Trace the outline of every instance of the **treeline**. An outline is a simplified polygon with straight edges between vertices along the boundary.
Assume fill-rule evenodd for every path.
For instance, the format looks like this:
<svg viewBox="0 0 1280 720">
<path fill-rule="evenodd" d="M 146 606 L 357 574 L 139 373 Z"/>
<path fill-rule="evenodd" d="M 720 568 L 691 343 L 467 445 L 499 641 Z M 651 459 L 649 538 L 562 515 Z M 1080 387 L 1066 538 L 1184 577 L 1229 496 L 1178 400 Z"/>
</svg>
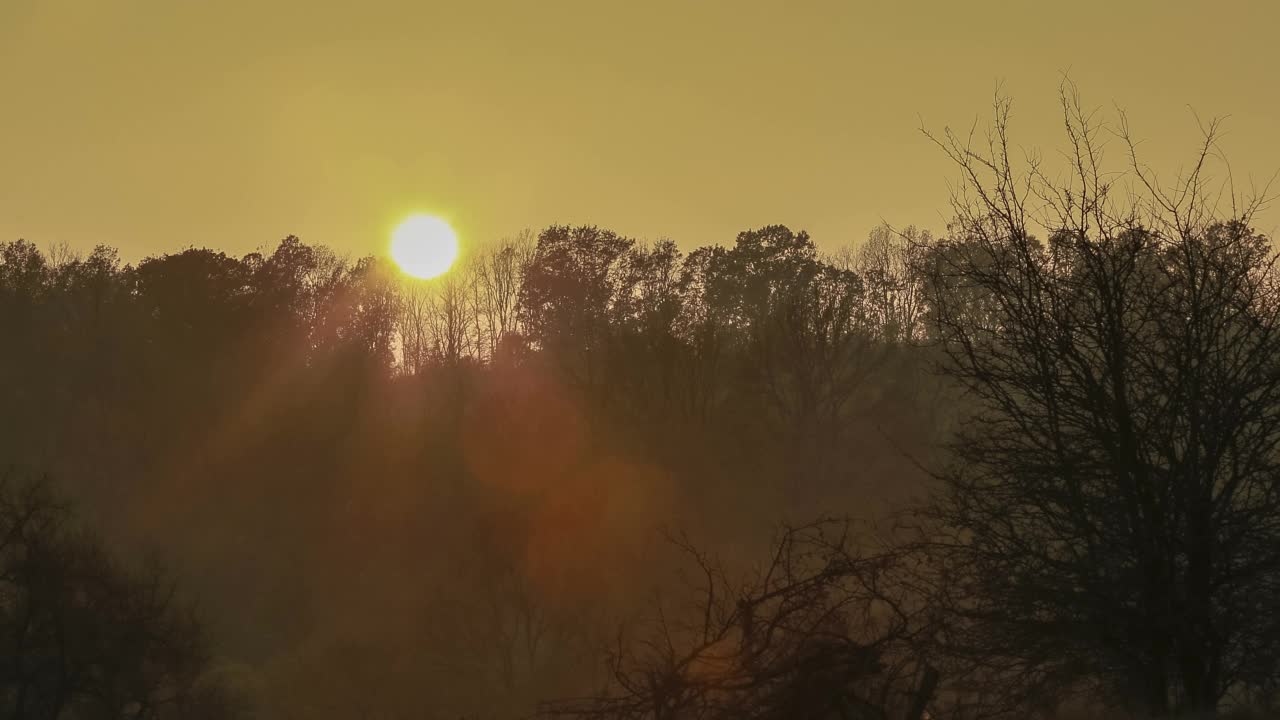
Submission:
<svg viewBox="0 0 1280 720">
<path fill-rule="evenodd" d="M 919 283 L 908 272 L 910 246 L 927 235 L 878 229 L 862 246 L 825 258 L 807 235 L 777 226 L 742 233 L 733 245 L 681 253 L 671 241 L 647 245 L 602 229 L 555 227 L 478 248 L 447 276 L 427 282 L 405 279 L 379 258 L 349 260 L 295 238 L 240 258 L 197 248 L 124 265 L 109 247 L 79 258 L 18 241 L 0 245 L 0 323 L 14 351 L 0 357 L 4 411 L 0 458 L 56 476 L 111 541 L 133 549 L 159 545 L 204 608 L 240 678 L 276 712 L 347 715 L 368 703 L 409 712 L 519 711 L 536 699 L 587 690 L 601 642 L 641 600 L 629 594 L 658 580 L 638 559 L 655 553 L 658 527 L 691 527 L 704 542 L 741 547 L 744 561 L 781 517 L 806 518 L 825 512 L 873 513 L 919 486 L 908 452 L 925 452 L 936 433 L 940 387 L 911 343 L 926 334 Z M 364 681 L 390 685 L 371 698 Z M 355 681 L 363 662 L 372 678 Z"/>
<path fill-rule="evenodd" d="M 948 134 L 935 139 L 962 174 L 946 233 L 878 228 L 860 244 L 824 254 L 805 233 L 774 225 L 684 253 L 672 242 L 642 243 L 600 228 L 555 226 L 478 248 L 437 281 L 408 281 L 378 258 L 348 259 L 290 237 L 271 250 L 238 258 L 198 248 L 123 265 L 108 247 L 80 257 L 19 241 L 0 245 L 0 456 L 20 473 L 50 473 L 105 541 L 126 558 L 157 549 L 186 595 L 197 599 L 213 644 L 161 685 L 220 716 L 347 717 L 828 718 L 1049 717 L 1103 709 L 1159 718 L 1274 705 L 1280 636 L 1280 291 L 1271 241 L 1251 228 L 1258 200 L 1224 205 L 1204 170 L 1215 149 L 1212 128 L 1192 173 L 1167 189 L 1134 159 L 1124 184 L 1106 170 L 1093 118 L 1070 92 L 1063 96 L 1071 162 L 1065 180 L 1010 157 L 1004 101 L 984 142 Z M 62 717 L 164 716 L 133 694 L 103 716 L 89 704 Z M 0 597 L 2 630 L 10 631 L 24 603 Z M 133 571 L 120 570 L 122 593 L 148 587 Z M 0 696 L 13 707 L 19 685 L 5 674 Z"/>
</svg>

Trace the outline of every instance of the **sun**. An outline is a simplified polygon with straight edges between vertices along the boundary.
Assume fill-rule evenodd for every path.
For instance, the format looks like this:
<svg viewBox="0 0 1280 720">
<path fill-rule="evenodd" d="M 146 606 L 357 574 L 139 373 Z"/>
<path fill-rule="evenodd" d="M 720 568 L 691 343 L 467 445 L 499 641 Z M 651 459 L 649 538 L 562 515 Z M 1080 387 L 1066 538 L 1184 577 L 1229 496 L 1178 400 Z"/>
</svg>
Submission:
<svg viewBox="0 0 1280 720">
<path fill-rule="evenodd" d="M 445 220 L 429 215 L 413 215 L 402 222 L 393 232 L 390 249 L 392 258 L 403 272 L 411 276 L 422 279 L 434 278 L 446 272 L 456 259 L 459 249 L 455 232 Z"/>
</svg>

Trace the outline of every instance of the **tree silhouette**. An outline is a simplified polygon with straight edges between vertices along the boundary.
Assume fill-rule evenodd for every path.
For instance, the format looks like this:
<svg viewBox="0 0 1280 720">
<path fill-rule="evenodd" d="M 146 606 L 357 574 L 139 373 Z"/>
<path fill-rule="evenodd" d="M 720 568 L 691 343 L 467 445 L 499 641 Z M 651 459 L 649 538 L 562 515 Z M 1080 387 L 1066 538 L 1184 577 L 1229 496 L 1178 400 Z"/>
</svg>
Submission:
<svg viewBox="0 0 1280 720">
<path fill-rule="evenodd" d="M 681 536 L 671 540 L 688 560 L 690 597 L 679 597 L 672 603 L 657 602 L 636 638 L 621 632 L 607 659 L 613 681 L 599 696 L 543 704 L 542 716 L 622 720 L 690 718 L 829 718 L 841 720 L 920 720 L 937 687 L 937 673 L 916 650 L 917 641 L 932 632 L 930 616 L 898 579 L 900 558 L 892 554 L 869 554 L 855 549 L 849 522 L 827 520 L 783 530 L 763 568 L 743 582 L 732 582 L 723 566 Z"/>
<path fill-rule="evenodd" d="M 1062 94 L 1073 174 L 1067 182 L 1049 180 L 1035 159 L 1023 173 L 1009 156 L 1008 102 L 997 101 L 994 127 L 983 145 L 949 134 L 939 142 L 965 175 L 956 197 L 957 222 L 926 254 L 932 317 L 945 356 L 944 372 L 964 385 L 977 408 L 951 445 L 954 461 L 940 476 L 945 487 L 930 509 L 945 595 L 957 621 L 949 640 L 952 649 L 1015 704 L 1087 686 L 1104 698 L 1159 717 L 1182 712 L 1212 713 L 1228 692 L 1274 678 L 1280 632 L 1275 603 L 1280 562 L 1277 444 L 1280 438 L 1280 297 L 1271 245 L 1248 226 L 1255 203 L 1244 203 L 1221 216 L 1203 170 L 1215 146 L 1211 127 L 1192 171 L 1172 190 L 1163 189 L 1133 160 L 1138 195 L 1124 195 L 1103 170 L 1098 126 L 1068 86 Z"/>
<path fill-rule="evenodd" d="M 52 494 L 46 482 L 19 479 L 12 470 L 0 478 L 0 658 L 0 701 L 11 718 L 227 718 L 238 713 L 230 695 L 209 676 L 209 654 L 204 629 L 177 600 L 173 585 L 159 569 L 129 570 L 114 562 L 93 539 L 75 528 L 67 509 Z"/>
</svg>

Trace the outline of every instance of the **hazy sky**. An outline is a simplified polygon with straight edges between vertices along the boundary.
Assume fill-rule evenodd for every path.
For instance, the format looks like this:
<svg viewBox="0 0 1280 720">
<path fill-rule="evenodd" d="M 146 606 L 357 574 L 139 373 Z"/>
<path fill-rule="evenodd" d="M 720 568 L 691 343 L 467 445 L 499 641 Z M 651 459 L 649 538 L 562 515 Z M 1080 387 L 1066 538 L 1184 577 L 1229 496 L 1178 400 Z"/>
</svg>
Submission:
<svg viewBox="0 0 1280 720">
<path fill-rule="evenodd" d="M 1067 69 L 1091 104 L 1125 106 L 1156 168 L 1173 171 L 1197 138 L 1190 105 L 1202 115 L 1231 114 L 1225 143 L 1238 175 L 1268 176 L 1280 166 L 1279 5 L 1272 2 L 969 1 L 964 2 L 549 0 L 432 2 L 428 0 L 0 0 L 0 239 L 118 245 L 127 259 L 196 245 L 242 253 L 291 233 L 353 253 L 382 252 L 392 224 L 411 210 L 436 211 L 452 219 L 466 243 L 556 222 L 598 224 L 641 238 L 673 237 L 685 247 L 730 240 L 740 230 L 776 222 L 807 229 L 827 248 L 862 237 L 878 220 L 941 227 L 952 169 L 918 132 L 918 124 L 967 126 L 987 109 L 998 80 L 1014 98 L 1016 140 L 1049 149 L 1060 143 L 1055 89 Z M 1262 218 L 1265 231 L 1280 217 L 1274 210 Z"/>
</svg>

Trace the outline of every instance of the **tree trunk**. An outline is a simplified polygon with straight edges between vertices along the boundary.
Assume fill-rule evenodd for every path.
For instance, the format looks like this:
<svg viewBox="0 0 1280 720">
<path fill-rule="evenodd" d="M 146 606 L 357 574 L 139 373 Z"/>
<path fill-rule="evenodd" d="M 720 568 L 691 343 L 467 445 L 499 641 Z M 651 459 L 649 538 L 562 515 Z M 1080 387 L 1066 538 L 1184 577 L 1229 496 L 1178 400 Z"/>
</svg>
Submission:
<svg viewBox="0 0 1280 720">
<path fill-rule="evenodd" d="M 920 684 L 912 694 L 911 703 L 904 720 L 922 720 L 927 708 L 928 704 L 933 698 L 940 679 L 940 673 L 933 667 L 926 664 Z"/>
</svg>

